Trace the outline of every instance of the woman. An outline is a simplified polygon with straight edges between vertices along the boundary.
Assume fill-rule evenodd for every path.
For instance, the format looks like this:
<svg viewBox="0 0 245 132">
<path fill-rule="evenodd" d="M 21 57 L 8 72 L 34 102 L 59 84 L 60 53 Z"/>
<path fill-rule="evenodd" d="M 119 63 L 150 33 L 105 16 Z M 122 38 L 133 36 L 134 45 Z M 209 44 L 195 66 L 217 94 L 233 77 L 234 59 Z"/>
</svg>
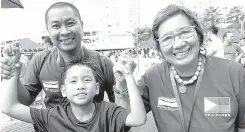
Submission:
<svg viewBox="0 0 245 132">
<path fill-rule="evenodd" d="M 144 83 L 143 93 L 142 97 L 144 101 L 145 107 L 147 112 L 152 111 L 157 127 L 159 132 L 218 132 L 233 132 L 237 130 L 240 132 L 245 131 L 245 69 L 238 64 L 231 61 L 213 57 L 207 57 L 200 53 L 204 38 L 202 29 L 190 10 L 174 5 L 170 5 L 159 12 L 154 20 L 153 27 L 154 40 L 156 41 L 156 48 L 161 56 L 165 61 L 160 64 L 155 64 L 148 69 L 142 78 Z M 122 82 L 117 82 L 117 90 L 121 90 Z M 126 101 L 126 96 L 120 98 L 121 100 L 115 102 L 120 102 L 122 106 L 122 101 Z M 128 61 L 128 58 L 120 61 Z"/>
</svg>

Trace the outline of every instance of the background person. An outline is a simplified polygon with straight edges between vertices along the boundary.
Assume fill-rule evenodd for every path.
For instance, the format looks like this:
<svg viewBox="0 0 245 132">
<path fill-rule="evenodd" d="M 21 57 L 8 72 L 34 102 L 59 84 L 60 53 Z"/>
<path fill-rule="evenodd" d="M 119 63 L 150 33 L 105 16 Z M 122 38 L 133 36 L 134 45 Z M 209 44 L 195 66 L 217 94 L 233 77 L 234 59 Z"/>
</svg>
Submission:
<svg viewBox="0 0 245 132">
<path fill-rule="evenodd" d="M 233 42 L 234 38 L 234 36 L 232 32 L 229 31 L 227 32 L 223 35 L 224 45 L 224 57 L 227 59 L 232 60 L 238 62 L 239 62 L 241 58 L 244 54 L 244 52 L 238 44 L 234 44 Z M 236 55 L 237 54 L 239 55 Z"/>
<path fill-rule="evenodd" d="M 210 42 L 207 50 L 207 55 L 212 56 L 221 57 L 219 58 L 224 58 L 224 45 L 221 40 L 217 37 L 218 32 L 218 28 L 214 25 L 210 27 L 209 26 L 208 37 L 210 39 L 211 43 Z"/>
<path fill-rule="evenodd" d="M 50 49 L 53 48 L 53 44 L 50 38 L 51 37 L 46 36 L 41 38 L 43 39 L 42 40 L 44 44 L 44 48 L 46 49 Z"/>
</svg>

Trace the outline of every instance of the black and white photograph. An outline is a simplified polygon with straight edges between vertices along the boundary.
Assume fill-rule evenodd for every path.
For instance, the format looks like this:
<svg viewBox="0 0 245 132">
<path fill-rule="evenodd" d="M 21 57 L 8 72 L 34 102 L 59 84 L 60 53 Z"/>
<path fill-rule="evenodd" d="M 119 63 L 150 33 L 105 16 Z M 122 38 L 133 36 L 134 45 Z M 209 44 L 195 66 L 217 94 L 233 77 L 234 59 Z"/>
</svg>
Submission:
<svg viewBox="0 0 245 132">
<path fill-rule="evenodd" d="M 1 43 L 1 127 L 0 131 L 5 132 L 245 132 L 245 2 L 240 0 L 96 0 L 1 0 L 1 35 L 0 39 Z"/>
</svg>

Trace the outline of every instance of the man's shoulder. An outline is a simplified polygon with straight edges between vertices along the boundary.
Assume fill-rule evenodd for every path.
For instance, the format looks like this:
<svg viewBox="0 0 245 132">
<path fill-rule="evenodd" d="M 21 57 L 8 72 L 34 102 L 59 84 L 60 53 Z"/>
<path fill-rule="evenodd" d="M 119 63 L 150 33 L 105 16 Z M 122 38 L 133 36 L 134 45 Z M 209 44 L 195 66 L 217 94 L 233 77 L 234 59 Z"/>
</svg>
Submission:
<svg viewBox="0 0 245 132">
<path fill-rule="evenodd" d="M 86 53 L 89 58 L 98 59 L 99 59 L 103 62 L 102 63 L 106 62 L 104 63 L 111 62 L 112 63 L 110 59 L 108 59 L 110 58 L 106 56 L 101 53 L 100 53 L 97 51 L 85 48 L 84 49 Z"/>
<path fill-rule="evenodd" d="M 42 60 L 43 59 L 52 53 L 53 54 L 58 51 L 54 49 L 46 49 L 48 50 L 44 50 L 40 52 L 38 52 L 36 53 L 33 58 L 34 58 L 38 60 Z"/>
<path fill-rule="evenodd" d="M 84 50 L 86 54 L 90 57 L 95 57 L 100 53 L 94 50 L 90 49 L 84 47 Z"/>
</svg>

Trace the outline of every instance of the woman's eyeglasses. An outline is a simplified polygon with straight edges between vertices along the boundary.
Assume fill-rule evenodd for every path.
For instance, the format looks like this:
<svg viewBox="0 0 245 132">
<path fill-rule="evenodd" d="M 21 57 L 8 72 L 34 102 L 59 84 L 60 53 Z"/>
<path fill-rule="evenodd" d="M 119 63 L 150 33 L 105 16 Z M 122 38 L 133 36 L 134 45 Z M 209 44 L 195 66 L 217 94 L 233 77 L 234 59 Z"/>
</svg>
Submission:
<svg viewBox="0 0 245 132">
<path fill-rule="evenodd" d="M 158 39 L 159 43 L 163 46 L 168 46 L 172 45 L 175 41 L 176 36 L 177 36 L 181 39 L 187 39 L 193 36 L 195 31 L 195 26 L 187 26 L 189 27 L 184 27 L 182 28 L 178 31 L 176 31 L 172 33 L 168 33 L 164 35 Z"/>
</svg>

